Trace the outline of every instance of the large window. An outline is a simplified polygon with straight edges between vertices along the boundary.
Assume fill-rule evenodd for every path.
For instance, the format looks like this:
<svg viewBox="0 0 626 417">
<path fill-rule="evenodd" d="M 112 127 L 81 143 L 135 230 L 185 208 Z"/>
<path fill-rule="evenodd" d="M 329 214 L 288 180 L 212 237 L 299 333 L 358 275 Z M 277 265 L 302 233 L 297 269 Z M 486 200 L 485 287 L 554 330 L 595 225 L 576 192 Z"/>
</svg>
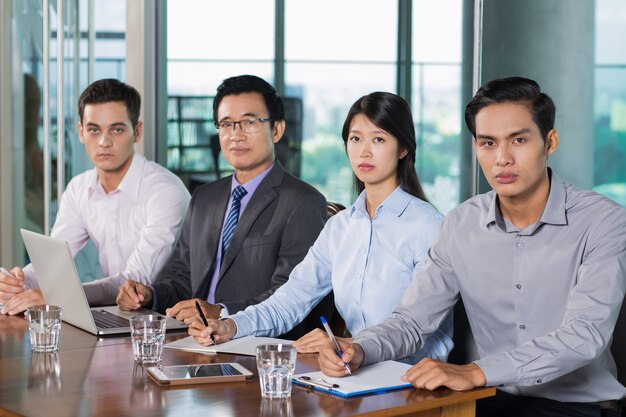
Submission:
<svg viewBox="0 0 626 417">
<path fill-rule="evenodd" d="M 626 43 L 622 40 L 626 39 L 626 4 L 619 0 L 596 0 L 596 22 L 594 108 L 594 189 L 612 198 L 626 207 Z"/>
<path fill-rule="evenodd" d="M 412 105 L 417 137 L 417 148 L 416 163 L 418 174 L 427 195 L 439 210 L 446 214 L 459 203 L 460 176 L 459 169 L 460 164 L 461 102 L 461 56 L 462 0 L 441 0 L 437 2 L 413 2 L 412 37 L 412 57 L 413 61 L 412 84 Z"/>
<path fill-rule="evenodd" d="M 211 96 L 222 79 L 236 74 L 253 73 L 275 84 L 283 95 L 299 102 L 303 108 L 296 145 L 289 144 L 298 152 L 298 175 L 322 191 L 329 200 L 349 204 L 353 201 L 352 176 L 339 133 L 349 106 L 362 95 L 378 90 L 397 92 L 398 42 L 408 38 L 408 29 L 398 25 L 400 9 L 397 1 L 365 0 L 317 1 L 312 4 L 295 0 L 269 1 L 208 2 L 200 0 L 168 1 L 168 85 L 171 104 L 190 96 L 205 96 L 190 107 L 170 105 L 169 120 L 185 119 L 185 110 L 194 118 L 205 117 L 206 129 L 177 129 L 171 131 L 168 166 L 174 170 L 200 172 L 211 169 L 208 137 L 215 133 L 209 124 Z M 463 0 L 442 0 L 437 2 L 411 1 L 411 38 L 410 96 L 417 136 L 417 170 L 429 198 L 445 214 L 460 202 L 461 167 L 469 162 L 461 160 L 461 134 L 464 130 L 461 91 L 463 82 L 461 68 L 462 54 Z M 625 5 L 619 0 L 596 0 L 594 112 L 594 154 L 593 184 L 596 189 L 626 205 L 626 170 L 622 167 L 626 153 L 626 43 L 617 41 L 626 38 Z M 507 66 L 493 59 L 498 49 L 481 50 L 483 60 L 504 69 L 489 68 L 489 73 L 527 75 L 541 74 L 542 62 L 533 62 L 533 72 L 522 66 Z M 542 19 L 528 8 L 521 8 L 535 25 Z M 503 36 L 503 42 L 519 43 L 519 36 Z M 558 106 L 566 115 L 567 102 L 559 102 Z M 276 24 L 275 17 L 284 18 L 284 25 Z M 276 6 L 285 8 L 276 15 Z M 493 24 L 492 15 L 484 17 Z"/>
<path fill-rule="evenodd" d="M 308 7 L 299 0 L 286 1 L 285 20 L 285 79 L 288 95 L 300 97 L 304 104 L 304 129 L 302 151 L 302 178 L 316 187 L 330 200 L 348 205 L 353 200 L 352 173 L 344 149 L 341 133 L 343 122 L 352 103 L 362 95 L 375 91 L 395 91 L 395 70 L 397 35 L 397 6 L 395 2 L 354 0 L 337 2 L 331 0 L 317 1 L 314 7 Z"/>
<path fill-rule="evenodd" d="M 210 108 L 211 98 L 222 79 L 234 75 L 248 73 L 258 75 L 278 86 L 284 86 L 283 96 L 302 107 L 302 120 L 292 125 L 302 131 L 286 133 L 297 138 L 296 143 L 289 143 L 289 149 L 298 149 L 299 175 L 317 188 L 330 200 L 348 205 L 354 200 L 352 175 L 341 138 L 341 129 L 350 105 L 363 95 L 375 91 L 396 92 L 397 57 L 399 30 L 398 2 L 375 0 L 316 1 L 314 5 L 295 0 L 284 1 L 284 38 L 276 39 L 275 6 L 273 1 L 206 2 L 199 0 L 168 1 L 168 91 L 169 97 L 168 166 L 182 175 L 212 170 L 210 139 L 212 134 Z M 437 207 L 445 212 L 458 203 L 458 149 L 460 94 L 461 0 L 447 0 L 434 5 L 430 2 L 413 2 L 413 108 L 419 145 L 416 165 L 427 192 Z M 284 56 L 276 55 L 275 46 L 284 44 Z M 280 67 L 277 76 L 285 78 L 275 80 L 274 66 Z"/>
<path fill-rule="evenodd" d="M 167 6 L 168 44 L 168 94 L 173 95 L 213 95 L 217 87 L 224 78 L 245 73 L 255 74 L 269 81 L 273 81 L 274 37 L 274 0 L 231 0 L 222 2 L 198 0 L 169 0 Z"/>
</svg>

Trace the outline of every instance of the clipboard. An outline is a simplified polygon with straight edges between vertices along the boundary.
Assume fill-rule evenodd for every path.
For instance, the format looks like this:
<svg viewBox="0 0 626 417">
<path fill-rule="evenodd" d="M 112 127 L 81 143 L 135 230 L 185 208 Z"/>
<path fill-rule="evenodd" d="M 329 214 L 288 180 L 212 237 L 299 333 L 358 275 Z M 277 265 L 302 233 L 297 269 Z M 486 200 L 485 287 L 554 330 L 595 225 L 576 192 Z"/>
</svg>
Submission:
<svg viewBox="0 0 626 417">
<path fill-rule="evenodd" d="M 381 393 L 404 388 L 411 387 L 411 384 L 400 379 L 412 365 L 395 361 L 384 361 L 357 370 L 352 375 L 340 378 L 329 377 L 325 375 L 320 371 L 293 375 L 292 383 L 310 388 L 314 390 L 346 398 L 373 393 Z"/>
</svg>

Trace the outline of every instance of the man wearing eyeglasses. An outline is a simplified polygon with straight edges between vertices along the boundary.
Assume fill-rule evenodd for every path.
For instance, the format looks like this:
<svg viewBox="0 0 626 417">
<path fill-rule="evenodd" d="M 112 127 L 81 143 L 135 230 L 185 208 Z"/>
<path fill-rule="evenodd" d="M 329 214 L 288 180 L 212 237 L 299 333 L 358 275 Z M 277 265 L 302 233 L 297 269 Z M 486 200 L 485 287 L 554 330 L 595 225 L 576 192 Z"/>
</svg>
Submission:
<svg viewBox="0 0 626 417">
<path fill-rule="evenodd" d="M 198 188 L 194 194 L 187 213 L 176 255 L 151 287 L 130 280 L 121 287 L 116 301 L 121 309 L 132 310 L 148 305 L 159 311 L 166 311 L 169 316 L 188 322 L 199 315 L 194 304 L 198 301 L 205 316 L 215 318 L 240 311 L 267 298 L 286 281 L 293 267 L 301 261 L 323 227 L 327 217 L 325 199 L 316 189 L 287 173 L 275 158 L 275 144 L 282 138 L 285 128 L 283 103 L 272 86 L 257 76 L 245 75 L 227 79 L 219 86 L 213 104 L 213 115 L 218 130 L 221 149 L 225 158 L 235 169 L 234 175 Z M 307 329 L 300 329 L 291 334 L 296 337 Z"/>
</svg>

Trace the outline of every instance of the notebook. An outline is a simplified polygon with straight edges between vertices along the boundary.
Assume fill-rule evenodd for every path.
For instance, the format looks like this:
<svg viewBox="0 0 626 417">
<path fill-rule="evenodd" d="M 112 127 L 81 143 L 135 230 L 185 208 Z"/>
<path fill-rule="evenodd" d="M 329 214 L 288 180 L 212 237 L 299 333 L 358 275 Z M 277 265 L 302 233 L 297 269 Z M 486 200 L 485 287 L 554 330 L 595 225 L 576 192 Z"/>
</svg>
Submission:
<svg viewBox="0 0 626 417">
<path fill-rule="evenodd" d="M 373 393 L 378 393 L 410 387 L 411 384 L 400 379 L 412 365 L 394 361 L 385 361 L 379 363 L 373 364 L 357 370 L 351 375 L 342 378 L 328 377 L 320 371 L 300 374 L 295 374 L 292 379 L 293 383 L 319 391 L 342 397 L 349 397 Z"/>
<path fill-rule="evenodd" d="M 223 343 L 206 347 L 198 344 L 192 336 L 184 338 L 168 343 L 163 346 L 166 348 L 177 349 L 181 350 L 212 354 L 219 353 L 226 353 L 242 355 L 256 356 L 256 346 L 266 344 L 291 344 L 292 341 L 274 338 L 249 336 L 236 339 Z"/>
<path fill-rule="evenodd" d="M 95 335 L 105 335 L 130 333 L 130 327 L 128 319 L 132 316 L 140 314 L 160 314 L 147 309 L 143 309 L 135 311 L 122 311 L 116 306 L 90 308 L 87 300 L 68 244 L 64 241 L 26 230 L 21 228 L 21 233 L 28 253 L 36 273 L 40 289 L 47 304 L 62 306 L 63 310 L 63 321 Z M 165 329 L 185 329 L 187 325 L 174 319 L 168 318 Z"/>
</svg>

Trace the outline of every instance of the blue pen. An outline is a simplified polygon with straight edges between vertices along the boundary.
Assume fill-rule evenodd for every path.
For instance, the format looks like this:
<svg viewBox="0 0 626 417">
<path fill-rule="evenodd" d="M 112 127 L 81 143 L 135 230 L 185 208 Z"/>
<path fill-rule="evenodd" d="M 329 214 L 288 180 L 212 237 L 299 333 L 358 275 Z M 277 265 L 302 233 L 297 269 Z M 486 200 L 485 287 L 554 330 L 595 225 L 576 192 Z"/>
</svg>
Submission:
<svg viewBox="0 0 626 417">
<path fill-rule="evenodd" d="M 337 355 L 341 358 L 343 356 L 343 352 L 340 346 L 329 325 L 324 316 L 321 316 L 320 318 L 323 325 L 327 333 L 331 339 L 335 346 Z M 349 374 L 351 375 L 351 371 L 349 366 L 348 363 L 344 363 L 344 367 L 348 373 Z"/>
</svg>

